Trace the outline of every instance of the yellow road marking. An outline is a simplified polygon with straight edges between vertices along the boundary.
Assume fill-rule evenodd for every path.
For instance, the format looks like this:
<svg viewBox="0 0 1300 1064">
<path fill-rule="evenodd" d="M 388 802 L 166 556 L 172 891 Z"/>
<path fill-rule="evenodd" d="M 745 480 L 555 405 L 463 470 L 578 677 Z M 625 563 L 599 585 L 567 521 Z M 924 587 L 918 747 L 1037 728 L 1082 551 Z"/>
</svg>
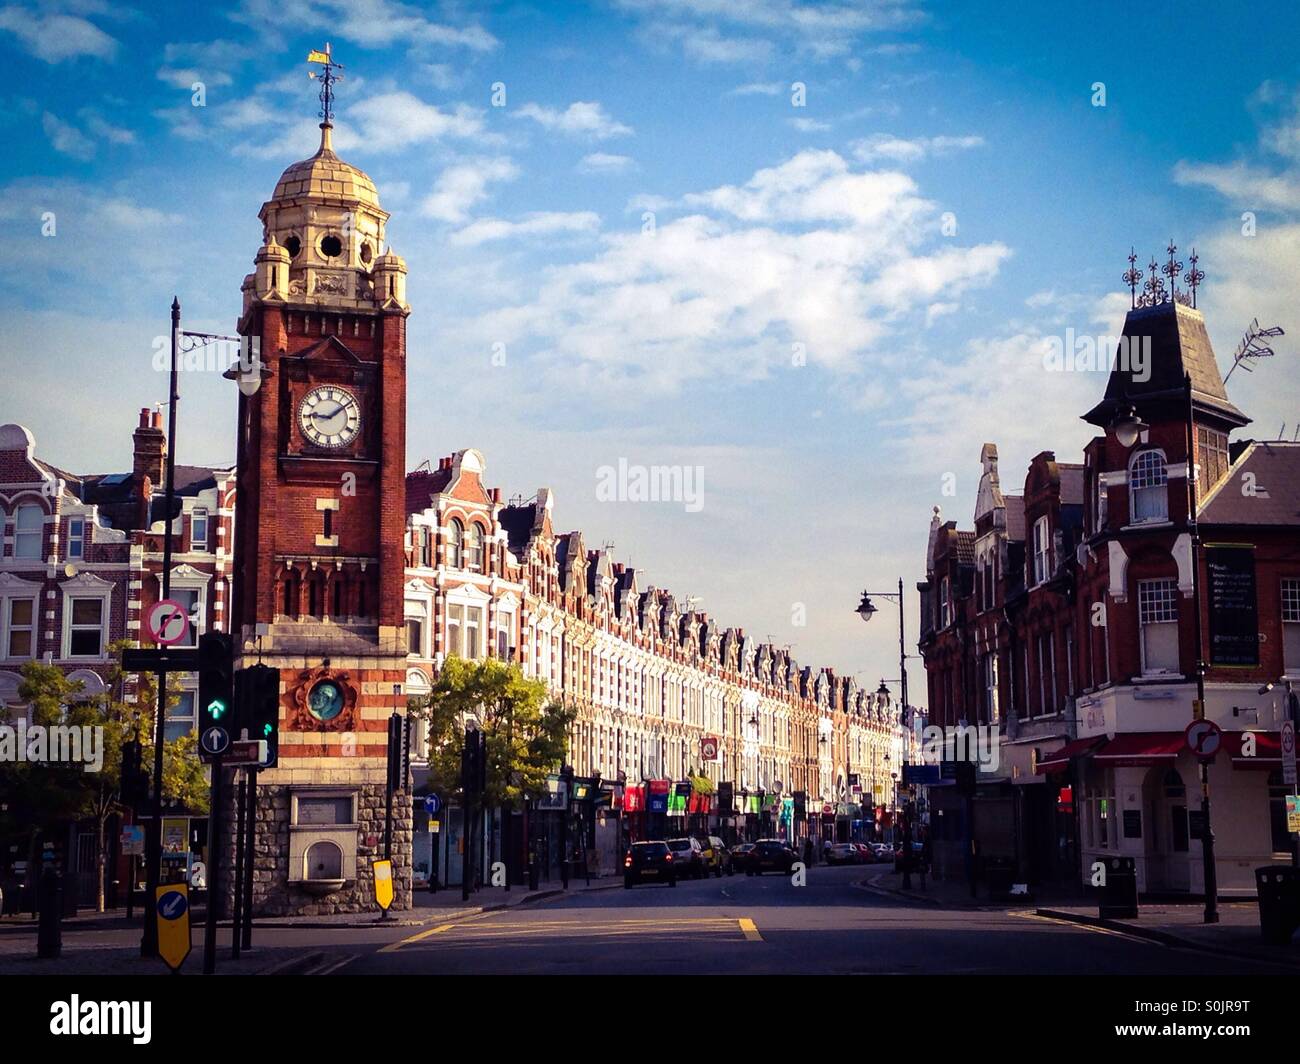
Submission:
<svg viewBox="0 0 1300 1064">
<path fill-rule="evenodd" d="M 740 918 L 738 922 L 740 930 L 744 933 L 746 940 L 751 941 L 763 941 L 762 937 L 752 919 L 746 918 Z"/>
<path fill-rule="evenodd" d="M 419 941 L 433 935 L 445 932 L 453 928 L 456 924 L 448 923 L 418 933 L 405 939 L 391 943 L 381 948 L 378 952 L 382 953 L 395 952 L 405 945 Z"/>
</svg>

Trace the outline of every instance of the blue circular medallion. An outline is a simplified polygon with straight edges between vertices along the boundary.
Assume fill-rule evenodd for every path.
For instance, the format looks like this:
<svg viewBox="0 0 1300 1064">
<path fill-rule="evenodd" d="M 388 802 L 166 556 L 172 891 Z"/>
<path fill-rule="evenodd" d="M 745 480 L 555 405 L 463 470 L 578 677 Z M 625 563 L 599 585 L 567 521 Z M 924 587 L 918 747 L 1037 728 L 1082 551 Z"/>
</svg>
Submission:
<svg viewBox="0 0 1300 1064">
<path fill-rule="evenodd" d="M 322 721 L 332 720 L 342 712 L 344 704 L 343 692 L 337 683 L 331 680 L 322 680 L 313 686 L 308 696 L 308 709 L 315 718 Z"/>
</svg>

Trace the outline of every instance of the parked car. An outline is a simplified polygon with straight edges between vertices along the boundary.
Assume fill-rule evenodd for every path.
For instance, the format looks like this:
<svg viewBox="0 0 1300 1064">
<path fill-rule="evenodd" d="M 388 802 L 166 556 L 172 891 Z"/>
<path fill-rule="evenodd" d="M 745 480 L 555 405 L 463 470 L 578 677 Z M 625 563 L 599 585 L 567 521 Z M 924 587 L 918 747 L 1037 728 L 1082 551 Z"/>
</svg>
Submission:
<svg viewBox="0 0 1300 1064">
<path fill-rule="evenodd" d="M 756 844 L 746 842 L 736 844 L 731 850 L 730 855 L 732 860 L 733 872 L 746 872 Z"/>
<path fill-rule="evenodd" d="M 750 855 L 746 865 L 747 875 L 761 875 L 765 872 L 772 871 L 789 874 L 798 857 L 790 847 L 780 840 L 759 840 Z"/>
<path fill-rule="evenodd" d="M 703 851 L 707 869 L 720 878 L 723 874 L 730 875 L 734 874 L 734 866 L 730 852 L 721 838 L 716 836 L 707 836 L 699 840 Z"/>
<path fill-rule="evenodd" d="M 697 840 L 691 837 L 668 840 L 667 845 L 673 856 L 676 873 L 679 878 L 703 878 L 708 872 L 702 846 Z"/>
<path fill-rule="evenodd" d="M 635 884 L 646 880 L 664 882 L 671 886 L 676 887 L 677 873 L 673 854 L 667 843 L 660 841 L 635 842 L 630 846 L 624 860 L 624 885 L 628 890 Z"/>
<path fill-rule="evenodd" d="M 832 844 L 827 851 L 826 858 L 828 864 L 855 864 L 860 862 L 860 856 L 856 846 L 852 843 L 844 842 Z"/>
<path fill-rule="evenodd" d="M 887 862 L 893 859 L 893 850 L 887 843 L 881 842 L 868 843 L 875 856 L 875 860 L 881 862 Z"/>
<path fill-rule="evenodd" d="M 870 844 L 863 842 L 858 842 L 854 844 L 859 852 L 860 859 L 860 863 L 874 863 L 876 860 L 876 855 Z"/>
</svg>

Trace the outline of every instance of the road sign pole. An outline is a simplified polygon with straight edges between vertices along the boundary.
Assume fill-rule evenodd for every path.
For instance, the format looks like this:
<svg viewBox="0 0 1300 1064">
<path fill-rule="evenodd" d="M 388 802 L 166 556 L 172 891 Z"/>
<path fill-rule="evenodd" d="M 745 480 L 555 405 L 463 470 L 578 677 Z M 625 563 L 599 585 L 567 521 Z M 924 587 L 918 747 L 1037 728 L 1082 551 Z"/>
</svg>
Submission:
<svg viewBox="0 0 1300 1064">
<path fill-rule="evenodd" d="M 233 781 L 236 791 L 236 818 L 234 879 L 235 887 L 233 898 L 231 949 L 232 959 L 239 960 L 242 937 L 243 895 L 242 891 L 244 851 L 243 841 L 246 824 L 245 813 L 245 790 L 237 773 Z"/>
<path fill-rule="evenodd" d="M 252 948 L 253 900 L 253 870 L 256 828 L 256 796 L 257 778 L 259 770 L 256 766 L 248 766 L 245 771 L 247 789 L 244 868 L 244 882 L 242 886 L 244 893 L 242 932 L 241 944 L 244 951 Z"/>
<path fill-rule="evenodd" d="M 222 796 L 223 757 L 218 753 L 211 762 L 210 816 L 209 825 L 209 857 L 207 877 L 208 887 L 208 896 L 205 929 L 203 975 L 214 974 L 217 944 L 217 918 L 220 895 L 220 870 L 222 862 L 221 846 Z"/>
</svg>

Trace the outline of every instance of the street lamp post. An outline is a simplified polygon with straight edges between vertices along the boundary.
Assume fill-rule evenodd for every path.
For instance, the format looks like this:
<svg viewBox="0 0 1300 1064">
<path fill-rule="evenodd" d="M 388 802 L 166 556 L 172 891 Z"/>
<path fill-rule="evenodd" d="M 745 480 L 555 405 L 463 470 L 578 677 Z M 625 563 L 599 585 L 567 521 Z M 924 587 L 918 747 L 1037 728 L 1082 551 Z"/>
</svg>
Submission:
<svg viewBox="0 0 1300 1064">
<path fill-rule="evenodd" d="M 899 657 L 901 700 L 900 723 L 905 727 L 909 725 L 908 715 L 910 711 L 907 686 L 905 618 L 903 579 L 899 577 L 897 593 L 872 592 L 864 591 L 857 612 L 864 622 L 869 622 L 878 610 L 871 600 L 872 595 L 895 601 L 899 609 Z M 912 863 L 911 842 L 911 818 L 904 809 L 902 870 L 903 874 L 902 888 L 911 889 L 911 867 Z M 902 785 L 906 785 L 906 771 L 907 763 L 905 750 L 904 755 Z M 884 679 L 880 685 L 887 695 Z"/>
</svg>

